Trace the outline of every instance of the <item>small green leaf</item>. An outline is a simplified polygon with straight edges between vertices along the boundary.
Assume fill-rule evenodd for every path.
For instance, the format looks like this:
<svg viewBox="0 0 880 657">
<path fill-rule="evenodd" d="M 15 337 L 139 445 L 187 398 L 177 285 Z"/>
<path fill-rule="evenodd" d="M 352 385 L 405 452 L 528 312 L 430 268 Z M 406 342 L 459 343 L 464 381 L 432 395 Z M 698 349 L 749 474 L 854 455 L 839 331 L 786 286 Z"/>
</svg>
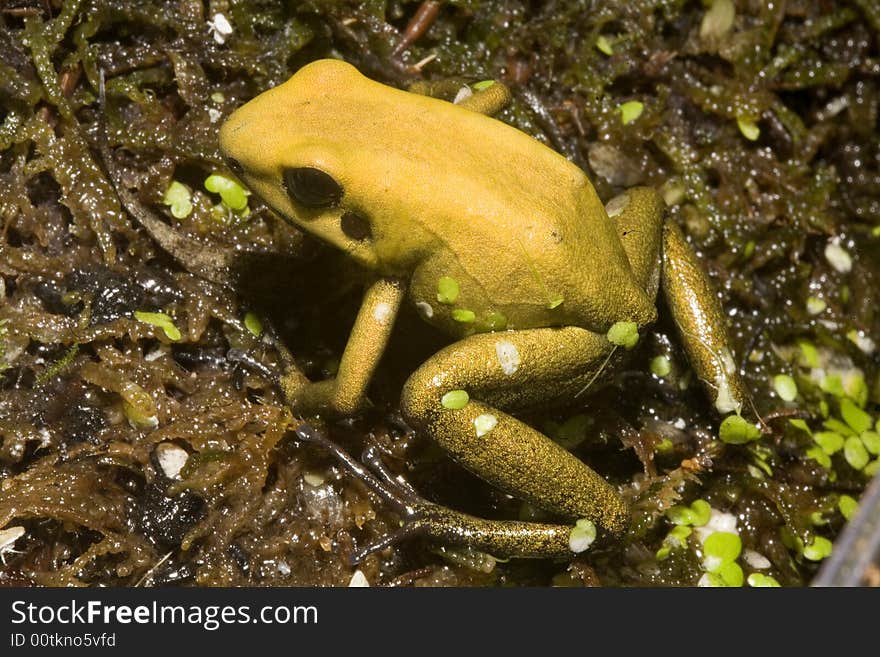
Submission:
<svg viewBox="0 0 880 657">
<path fill-rule="evenodd" d="M 741 567 L 735 562 L 729 562 L 723 564 L 716 572 L 720 577 L 726 587 L 742 587 L 744 582 L 744 575 Z"/>
<path fill-rule="evenodd" d="M 639 340 L 638 325 L 634 322 L 620 321 L 611 326 L 606 335 L 609 342 L 618 346 L 622 346 L 629 350 L 636 346 Z"/>
<path fill-rule="evenodd" d="M 466 390 L 453 390 L 444 394 L 441 399 L 441 405 L 445 408 L 451 410 L 458 410 L 464 408 L 469 401 L 469 396 Z"/>
<path fill-rule="evenodd" d="M 762 587 L 781 587 L 780 583 L 773 577 L 760 573 L 753 573 L 748 576 L 747 581 L 749 586 L 757 588 Z"/>
<path fill-rule="evenodd" d="M 148 392 L 134 382 L 126 382 L 119 388 L 119 394 L 122 399 L 123 413 L 133 427 L 143 429 L 155 429 L 158 425 L 157 406 Z"/>
<path fill-rule="evenodd" d="M 455 302 L 459 295 L 460 291 L 458 282 L 454 278 L 447 276 L 443 276 L 438 280 L 437 297 L 436 295 L 437 301 L 443 304 L 451 304 Z"/>
<path fill-rule="evenodd" d="M 813 541 L 805 546 L 803 551 L 804 557 L 812 561 L 820 561 L 831 555 L 832 551 L 832 543 L 826 538 L 819 536 L 815 536 Z"/>
<path fill-rule="evenodd" d="M 703 526 L 709 521 L 711 514 L 711 507 L 705 500 L 697 499 L 690 506 L 678 505 L 672 507 L 666 511 L 666 515 L 673 524 L 684 526 Z"/>
<path fill-rule="evenodd" d="M 454 309 L 451 314 L 453 320 L 458 322 L 465 323 L 471 323 L 475 321 L 476 317 L 475 313 L 473 311 L 465 309 Z"/>
<path fill-rule="evenodd" d="M 181 339 L 181 333 L 174 324 L 170 316 L 164 313 L 158 312 L 153 312 L 135 311 L 134 316 L 137 320 L 157 327 L 162 329 L 164 333 L 170 340 L 177 341 Z"/>
<path fill-rule="evenodd" d="M 170 207 L 171 215 L 178 219 L 182 219 L 188 216 L 192 211 L 193 207 L 191 201 L 191 190 L 185 185 L 177 181 L 172 181 L 165 193 L 163 199 L 163 203 Z"/>
<path fill-rule="evenodd" d="M 761 432 L 757 427 L 740 416 L 736 415 L 731 415 L 723 420 L 719 428 L 719 436 L 722 441 L 729 444 L 743 444 L 751 441 L 758 440 L 761 436 Z"/>
<path fill-rule="evenodd" d="M 815 461 L 826 470 L 830 470 L 832 465 L 830 457 L 820 446 L 815 446 L 806 450 L 805 456 Z"/>
<path fill-rule="evenodd" d="M 838 498 L 838 508 L 840 512 L 846 520 L 850 520 L 855 515 L 858 510 L 858 501 L 849 495 L 843 494 Z"/>
<path fill-rule="evenodd" d="M 875 456 L 880 455 L 880 433 L 873 431 L 865 431 L 859 436 L 866 449 L 869 453 Z"/>
<path fill-rule="evenodd" d="M 846 394 L 855 402 L 858 407 L 863 408 L 867 402 L 869 394 L 868 388 L 863 375 L 859 372 L 849 376 L 844 385 Z"/>
<path fill-rule="evenodd" d="M 827 307 L 827 305 L 825 301 L 818 297 L 813 296 L 809 296 L 806 301 L 806 306 L 807 312 L 811 315 L 817 315 L 822 313 Z"/>
<path fill-rule="evenodd" d="M 477 91 L 481 91 L 490 88 L 496 84 L 496 80 L 485 80 L 474 83 L 472 86 L 473 90 Z"/>
<path fill-rule="evenodd" d="M 650 363 L 650 369 L 653 374 L 661 378 L 667 376 L 671 371 L 671 364 L 669 358 L 663 354 L 652 359 Z"/>
<path fill-rule="evenodd" d="M 644 111 L 644 103 L 637 101 L 629 101 L 622 104 L 618 108 L 621 114 L 621 119 L 623 124 L 626 125 L 638 119 Z"/>
<path fill-rule="evenodd" d="M 206 190 L 210 192 L 219 194 L 224 205 L 235 211 L 241 211 L 247 208 L 249 192 L 243 187 L 235 181 L 218 173 L 213 173 L 205 179 L 204 184 Z"/>
<path fill-rule="evenodd" d="M 838 398 L 842 398 L 846 395 L 840 375 L 835 374 L 825 375 L 821 382 L 820 386 L 822 390 Z"/>
<path fill-rule="evenodd" d="M 715 532 L 706 538 L 703 545 L 703 549 L 706 556 L 711 557 L 717 560 L 722 564 L 735 561 L 740 555 L 742 548 L 742 542 L 740 537 L 736 534 L 728 532 Z M 712 569 L 713 573 L 717 568 Z"/>
<path fill-rule="evenodd" d="M 573 553 L 581 553 L 587 550 L 594 541 L 597 535 L 597 531 L 594 523 L 588 519 L 579 519 L 570 532 L 569 539 L 569 547 Z"/>
<path fill-rule="evenodd" d="M 870 429 L 872 425 L 872 418 L 864 411 L 857 406 L 850 398 L 845 398 L 840 401 L 840 409 L 843 420 L 857 433 L 861 433 Z"/>
<path fill-rule="evenodd" d="M 550 300 L 547 305 L 548 309 L 554 309 L 560 306 L 564 301 L 564 297 L 560 295 L 554 295 Z"/>
<path fill-rule="evenodd" d="M 826 429 L 840 434 L 843 436 L 851 436 L 856 434 L 847 424 L 833 417 L 823 421 L 823 425 Z"/>
<path fill-rule="evenodd" d="M 820 367 L 820 361 L 818 351 L 813 344 L 806 340 L 799 340 L 798 343 L 801 353 L 801 361 L 804 366 L 811 368 L 816 368 Z"/>
<path fill-rule="evenodd" d="M 784 374 L 781 374 L 774 376 L 773 381 L 774 388 L 778 396 L 785 401 L 790 402 L 794 401 L 798 395 L 798 389 L 795 381 L 791 376 Z"/>
<path fill-rule="evenodd" d="M 863 474 L 869 477 L 875 476 L 880 469 L 880 457 L 870 462 L 863 470 Z"/>
<path fill-rule="evenodd" d="M 789 422 L 791 425 L 807 433 L 808 434 L 813 435 L 809 427 L 803 419 L 790 419 Z"/>
<path fill-rule="evenodd" d="M 263 330 L 261 322 L 258 316 L 251 312 L 247 312 L 244 318 L 244 324 L 247 330 L 256 337 L 258 337 L 262 334 Z"/>
<path fill-rule="evenodd" d="M 694 530 L 688 526 L 681 525 L 673 528 L 668 534 L 664 541 L 672 546 L 681 548 L 686 546 L 686 542 L 688 538 Z"/>
<path fill-rule="evenodd" d="M 748 140 L 755 141 L 760 137 L 760 129 L 752 118 L 742 115 L 737 117 L 737 124 L 740 131 Z"/>
<path fill-rule="evenodd" d="M 841 450 L 844 446 L 845 439 L 839 433 L 829 431 L 825 432 L 818 432 L 813 435 L 814 440 L 822 449 L 829 456 Z"/>
<path fill-rule="evenodd" d="M 846 439 L 844 446 L 844 457 L 851 467 L 857 470 L 861 470 L 867 466 L 870 460 L 867 450 L 859 437 L 852 436 Z"/>
<path fill-rule="evenodd" d="M 701 23 L 699 35 L 702 40 L 717 40 L 722 38 L 730 31 L 733 26 L 735 17 L 735 7 L 732 0 L 713 0 L 709 8 L 704 15 Z"/>
<path fill-rule="evenodd" d="M 693 513 L 691 525 L 698 527 L 704 525 L 709 522 L 711 515 L 711 508 L 708 502 L 702 499 L 696 499 L 691 505 L 691 509 Z"/>
<path fill-rule="evenodd" d="M 610 56 L 613 54 L 613 47 L 611 41 L 607 37 L 603 35 L 599 35 L 596 40 L 595 44 L 597 49 L 605 55 Z"/>
</svg>

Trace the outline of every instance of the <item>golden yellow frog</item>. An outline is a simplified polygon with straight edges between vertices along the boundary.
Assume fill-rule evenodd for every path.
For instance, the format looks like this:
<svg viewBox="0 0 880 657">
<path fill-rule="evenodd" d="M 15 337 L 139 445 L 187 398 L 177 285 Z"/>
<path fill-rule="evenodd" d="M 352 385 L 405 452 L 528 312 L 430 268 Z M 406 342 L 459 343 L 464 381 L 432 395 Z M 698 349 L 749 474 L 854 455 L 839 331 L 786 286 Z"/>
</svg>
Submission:
<svg viewBox="0 0 880 657">
<path fill-rule="evenodd" d="M 601 383 L 641 333 L 656 319 L 655 299 L 661 287 L 694 368 L 720 413 L 739 412 L 745 397 L 728 345 L 719 300 L 678 228 L 664 221 L 664 204 L 652 188 L 634 188 L 603 206 L 586 175 L 571 162 L 526 134 L 489 116 L 507 99 L 503 85 L 488 83 L 457 104 L 389 87 L 363 77 L 354 67 L 341 61 L 323 60 L 306 65 L 285 83 L 258 96 L 232 114 L 221 129 L 220 145 L 232 168 L 253 191 L 293 224 L 342 250 L 373 273 L 335 379 L 309 383 L 297 374 L 285 377 L 281 386 L 298 413 L 355 413 L 362 407 L 370 380 L 383 353 L 402 302 L 412 303 L 423 319 L 448 333 L 454 341 L 417 369 L 405 383 L 400 407 L 410 426 L 431 436 L 459 463 L 492 484 L 562 518 L 595 524 L 602 535 L 619 535 L 627 527 L 628 511 L 617 491 L 596 472 L 540 432 L 508 413 L 572 398 Z M 461 543 L 499 555 L 542 556 L 571 554 L 585 545 L 573 539 L 572 525 L 482 520 L 419 500 L 401 490 L 411 530 L 441 541 Z"/>
</svg>

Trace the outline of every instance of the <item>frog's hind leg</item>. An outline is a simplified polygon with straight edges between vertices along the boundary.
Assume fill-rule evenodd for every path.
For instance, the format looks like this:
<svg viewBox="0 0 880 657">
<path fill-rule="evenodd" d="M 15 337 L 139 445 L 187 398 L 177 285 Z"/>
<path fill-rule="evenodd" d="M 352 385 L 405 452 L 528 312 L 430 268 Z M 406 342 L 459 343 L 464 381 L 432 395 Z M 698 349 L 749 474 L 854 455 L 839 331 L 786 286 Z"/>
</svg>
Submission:
<svg viewBox="0 0 880 657">
<path fill-rule="evenodd" d="M 694 371 L 710 391 L 716 408 L 720 413 L 739 412 L 742 408 L 746 393 L 733 359 L 726 330 L 723 311 L 716 292 L 695 254 L 676 225 L 664 219 L 665 214 L 662 200 L 652 188 L 633 188 L 608 202 L 605 209 L 616 225 L 633 273 L 652 299 L 662 285 L 665 300 L 682 338 L 682 342 Z"/>
<path fill-rule="evenodd" d="M 412 375 L 403 388 L 401 410 L 412 427 L 428 433 L 460 464 L 495 486 L 548 511 L 570 519 L 590 519 L 605 536 L 622 534 L 628 523 L 628 509 L 612 485 L 584 463 L 537 430 L 499 409 L 519 409 L 537 406 L 549 399 L 570 398 L 604 372 L 615 352 L 605 337 L 574 326 L 555 329 L 539 329 L 472 335 L 436 353 Z M 529 548 L 527 538 L 523 537 L 523 548 Z"/>
<path fill-rule="evenodd" d="M 438 542 L 455 545 L 465 544 L 474 549 L 485 551 L 497 557 L 546 557 L 565 556 L 572 553 L 571 526 L 553 524 L 487 520 L 459 512 L 430 502 L 422 498 L 404 481 L 389 472 L 376 453 L 368 446 L 362 458 L 367 467 L 359 463 L 333 442 L 309 424 L 302 423 L 294 430 L 300 440 L 319 445 L 335 456 L 349 472 L 392 507 L 403 518 L 402 527 L 360 547 L 349 558 L 353 565 L 360 563 L 368 555 L 408 538 L 423 536 Z"/>
</svg>

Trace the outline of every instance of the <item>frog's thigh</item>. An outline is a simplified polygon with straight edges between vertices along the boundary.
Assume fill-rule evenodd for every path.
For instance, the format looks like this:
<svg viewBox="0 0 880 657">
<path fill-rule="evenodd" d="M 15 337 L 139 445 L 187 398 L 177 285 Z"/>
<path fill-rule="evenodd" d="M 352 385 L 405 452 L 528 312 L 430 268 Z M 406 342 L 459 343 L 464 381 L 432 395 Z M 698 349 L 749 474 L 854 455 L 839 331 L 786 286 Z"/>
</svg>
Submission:
<svg viewBox="0 0 880 657">
<path fill-rule="evenodd" d="M 610 345 L 603 337 L 575 326 L 557 329 L 539 329 L 475 335 L 464 339 L 437 353 L 413 374 L 405 385 L 402 398 L 402 409 L 408 421 L 416 428 L 427 432 L 462 465 L 492 484 L 549 511 L 571 518 L 589 518 L 606 531 L 616 534 L 625 530 L 628 513 L 625 505 L 612 486 L 585 464 L 538 431 L 500 410 L 533 405 L 545 399 L 574 395 L 612 365 L 609 361 Z M 452 390 L 467 390 L 471 400 L 460 409 L 445 408 L 441 399 Z"/>
</svg>

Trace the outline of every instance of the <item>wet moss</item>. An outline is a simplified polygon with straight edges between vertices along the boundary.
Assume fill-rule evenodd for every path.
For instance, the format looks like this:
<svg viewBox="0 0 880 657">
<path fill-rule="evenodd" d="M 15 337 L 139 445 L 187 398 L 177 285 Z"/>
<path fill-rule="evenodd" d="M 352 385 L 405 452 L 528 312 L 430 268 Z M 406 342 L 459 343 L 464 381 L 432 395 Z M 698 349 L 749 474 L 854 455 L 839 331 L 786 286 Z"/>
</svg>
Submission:
<svg viewBox="0 0 880 657">
<path fill-rule="evenodd" d="M 515 101 L 501 116 L 584 166 L 605 201 L 634 183 L 663 189 L 671 218 L 683 227 L 721 291 L 734 342 L 764 434 L 749 445 L 723 445 L 717 419 L 693 381 L 671 325 L 662 320 L 612 386 L 577 407 L 530 417 L 540 427 L 587 415 L 587 438 L 571 444 L 577 454 L 613 479 L 633 504 L 634 522 L 626 541 L 571 561 L 497 563 L 487 574 L 473 555 L 451 557 L 415 541 L 369 558 L 361 567 L 370 582 L 400 585 L 527 584 L 695 584 L 704 572 L 696 532 L 663 560 L 656 556 L 672 527 L 665 511 L 677 504 L 705 498 L 717 512 L 736 515 L 744 549 L 766 557 L 769 573 L 784 585 L 805 584 L 819 567 L 803 553 L 818 537 L 834 539 L 844 523 L 836 502 L 843 493 L 857 498 L 869 477 L 836 452 L 817 462 L 812 432 L 840 416 L 838 398 L 848 396 L 875 419 L 880 401 L 878 369 L 880 262 L 880 136 L 878 130 L 880 12 L 876 2 L 733 2 L 733 20 L 708 19 L 704 5 L 672 0 L 611 1 L 279 2 L 237 0 L 210 5 L 234 25 L 233 34 L 218 33 L 202 2 L 72 0 L 45 2 L 20 1 L 0 10 L 0 525 L 27 529 L 0 569 L 0 584 L 346 584 L 352 572 L 345 559 L 354 547 L 396 526 L 396 518 L 319 450 L 298 444 L 289 431 L 290 417 L 269 377 L 283 357 L 243 322 L 249 310 L 271 319 L 305 373 L 327 377 L 337 362 L 358 301 L 351 268 L 286 225 L 252 197 L 248 216 L 230 214 L 203 186 L 208 175 L 227 172 L 217 149 L 216 132 L 225 115 L 315 57 L 342 56 L 381 81 L 402 86 L 421 80 L 502 79 L 513 88 Z M 404 317 L 391 347 L 398 356 L 373 386 L 373 411 L 326 429 L 353 453 L 370 440 L 427 496 L 482 515 L 513 518 L 533 512 L 471 477 L 401 424 L 395 409 L 401 379 L 440 342 L 413 317 Z M 232 289 L 204 280 L 170 258 L 125 210 L 116 185 L 204 247 L 242 252 Z M 177 478 L 166 477 L 154 456 L 157 445 L 171 442 L 189 455 Z M 191 211 L 177 220 L 162 201 L 173 181 L 191 189 Z M 179 341 L 133 314 L 163 312 L 181 333 Z M 772 384 L 779 373 L 796 380 L 799 397 L 780 400 Z M 107 174 L 100 151 L 103 123 L 117 181 Z M 849 255 L 848 267 L 825 254 L 831 241 Z M 638 102 L 641 115 L 624 124 L 618 108 Z M 662 354 L 670 364 L 663 375 L 651 374 L 650 362 Z M 247 368 L 235 353 L 246 353 L 269 372 Z M 807 307 L 812 296 L 825 304 L 817 314 Z M 106 110 L 97 103 L 103 74 Z M 807 432 L 787 422 L 805 419 Z"/>
</svg>

